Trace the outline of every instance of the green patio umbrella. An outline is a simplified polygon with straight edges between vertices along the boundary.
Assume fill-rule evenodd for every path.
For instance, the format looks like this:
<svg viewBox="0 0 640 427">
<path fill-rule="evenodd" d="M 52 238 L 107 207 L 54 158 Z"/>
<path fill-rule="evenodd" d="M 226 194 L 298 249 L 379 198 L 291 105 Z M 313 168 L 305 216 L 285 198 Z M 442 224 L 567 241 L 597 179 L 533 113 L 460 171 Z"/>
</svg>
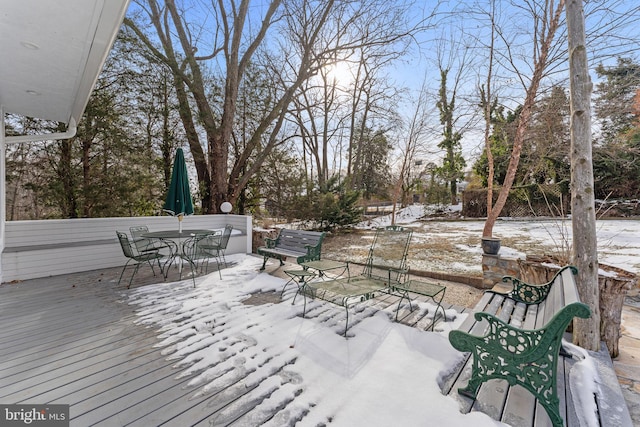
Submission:
<svg viewBox="0 0 640 427">
<path fill-rule="evenodd" d="M 192 200 L 190 192 L 188 176 L 183 151 L 178 147 L 174 161 L 171 181 L 163 210 L 173 216 L 177 216 L 179 221 L 179 231 L 182 232 L 182 220 L 184 215 L 190 215 L 194 212 Z"/>
</svg>

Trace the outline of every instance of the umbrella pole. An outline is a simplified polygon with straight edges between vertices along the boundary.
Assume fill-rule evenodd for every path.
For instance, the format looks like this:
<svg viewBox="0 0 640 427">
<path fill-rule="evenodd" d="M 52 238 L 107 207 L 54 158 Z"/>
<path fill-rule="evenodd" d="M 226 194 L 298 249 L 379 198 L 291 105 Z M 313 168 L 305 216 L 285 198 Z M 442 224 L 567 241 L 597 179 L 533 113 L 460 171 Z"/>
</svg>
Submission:
<svg viewBox="0 0 640 427">
<path fill-rule="evenodd" d="M 183 215 L 178 215 L 179 227 L 179 232 L 181 235 L 182 231 L 182 223 Z M 179 265 L 179 274 L 181 278 L 181 276 L 183 267 L 182 262 L 183 264 L 183 258 L 181 257 Z M 178 241 L 179 247 L 179 251 L 182 252 L 181 240 L 179 237 Z"/>
</svg>

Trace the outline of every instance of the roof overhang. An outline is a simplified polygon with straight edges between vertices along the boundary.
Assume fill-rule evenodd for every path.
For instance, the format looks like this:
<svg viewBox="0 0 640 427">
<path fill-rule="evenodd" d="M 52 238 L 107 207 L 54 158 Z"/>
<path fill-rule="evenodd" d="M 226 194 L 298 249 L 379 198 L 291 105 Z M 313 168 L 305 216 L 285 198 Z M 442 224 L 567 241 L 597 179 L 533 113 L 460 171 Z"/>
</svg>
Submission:
<svg viewBox="0 0 640 427">
<path fill-rule="evenodd" d="M 75 0 L 53 1 L 31 0 L 4 0 L 0 11 L 0 105 L 5 113 L 13 113 L 25 116 L 67 123 L 72 128 L 79 121 L 121 25 L 130 0 Z"/>
</svg>

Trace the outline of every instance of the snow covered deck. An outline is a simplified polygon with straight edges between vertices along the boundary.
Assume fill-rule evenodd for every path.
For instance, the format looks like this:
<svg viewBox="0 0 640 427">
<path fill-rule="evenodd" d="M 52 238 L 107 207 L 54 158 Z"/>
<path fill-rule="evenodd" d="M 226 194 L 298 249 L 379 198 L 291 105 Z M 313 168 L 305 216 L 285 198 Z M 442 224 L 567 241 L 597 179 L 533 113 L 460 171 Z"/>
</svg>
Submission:
<svg viewBox="0 0 640 427">
<path fill-rule="evenodd" d="M 302 319 L 302 298 L 291 304 L 296 288 L 289 286 L 281 301 L 280 294 L 286 279 L 259 271 L 262 258 L 237 253 L 227 258 L 231 265 L 222 270 L 222 281 L 216 272 L 196 279 L 195 290 L 190 279 L 166 283 L 152 276 L 149 268 L 141 267 L 131 290 L 116 286 L 120 267 L 1 284 L 0 293 L 0 401 L 4 404 L 70 404 L 71 426 L 142 426 L 233 425 L 237 426 L 398 425 L 495 426 L 495 420 L 475 409 L 463 414 L 457 396 L 443 396 L 439 384 L 445 372 L 453 370 L 462 357 L 448 343 L 448 331 L 459 326 L 467 317 L 446 304 L 447 323 L 438 318 L 434 332 L 427 331 L 435 306 L 429 301 L 420 301 L 412 314 L 403 305 L 400 324 L 393 321 L 398 297 L 377 298 L 358 305 L 350 315 L 348 339 L 343 338 L 344 310 L 321 301 L 309 301 L 306 318 Z M 267 271 L 278 269 L 277 262 L 267 266 Z"/>
<path fill-rule="evenodd" d="M 159 288 L 146 285 L 160 282 L 143 266 L 135 279 L 136 287 L 129 291 L 115 286 L 120 269 L 114 268 L 35 279 L 0 285 L 0 403 L 70 404 L 71 426 L 106 425 L 219 425 L 257 425 L 267 421 L 279 426 L 283 420 L 303 419 L 314 407 L 305 399 L 296 399 L 305 387 L 288 368 L 299 357 L 289 347 L 263 342 L 251 330 L 265 328 L 254 319 L 268 320 L 275 306 L 283 306 L 288 310 L 297 309 L 291 305 L 294 289 L 290 286 L 279 304 L 264 304 L 279 296 L 279 292 L 259 292 L 241 304 L 220 301 L 212 302 L 234 307 L 225 313 L 215 310 L 209 319 L 200 311 L 176 316 L 160 297 L 130 304 L 128 298 L 146 299 Z M 177 335 L 192 338 L 191 345 L 207 348 L 208 357 L 215 357 L 216 361 L 198 362 L 185 371 L 179 368 L 189 364 L 180 361 Z M 312 322 L 332 325 L 342 333 L 343 310 L 319 304 L 306 315 Z M 181 331 L 175 335 L 165 326 L 165 341 L 161 343 L 157 323 L 149 326 L 140 323 L 140 319 L 148 319 L 149 313 L 135 313 L 141 308 L 145 310 L 159 310 L 164 321 Z M 190 283 L 160 283 L 159 287 L 172 288 L 163 298 L 179 302 L 188 294 Z M 403 320 L 416 327 L 430 320 L 421 318 L 426 312 L 417 310 Z M 376 310 L 362 308 L 355 317 L 350 330 Z M 285 282 L 262 272 L 258 277 L 274 283 L 272 291 Z M 378 308 L 384 308 L 398 300 L 379 301 Z M 208 330 L 203 340 L 193 340 L 193 336 Z M 191 350 L 192 364 L 201 357 Z M 237 370 L 239 361 L 247 362 L 244 368 Z M 352 337 L 354 346 L 360 341 Z M 336 333 L 335 339 L 345 341 Z M 309 338 L 305 345 L 313 345 Z"/>
</svg>

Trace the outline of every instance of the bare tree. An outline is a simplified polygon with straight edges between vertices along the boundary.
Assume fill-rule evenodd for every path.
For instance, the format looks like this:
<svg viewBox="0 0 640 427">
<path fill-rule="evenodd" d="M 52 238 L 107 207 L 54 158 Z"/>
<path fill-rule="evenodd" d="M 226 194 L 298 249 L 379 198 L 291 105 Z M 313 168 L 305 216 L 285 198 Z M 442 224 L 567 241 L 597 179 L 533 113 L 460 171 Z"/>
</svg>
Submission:
<svg viewBox="0 0 640 427">
<path fill-rule="evenodd" d="M 526 131 L 529 125 L 533 108 L 540 85 L 549 65 L 552 61 L 551 54 L 558 51 L 554 42 L 564 7 L 565 1 L 559 0 L 556 5 L 554 0 L 544 1 L 544 5 L 538 5 L 542 10 L 538 13 L 534 2 L 526 2 L 524 7 L 529 7 L 535 22 L 535 30 L 532 57 L 533 73 L 529 82 L 525 83 L 525 74 L 517 71 L 517 76 L 526 88 L 526 94 L 519 118 L 506 176 L 495 203 L 489 210 L 483 231 L 483 237 L 492 237 L 493 229 L 496 221 L 506 202 L 510 190 L 514 182 L 521 154 Z M 514 56 L 507 56 L 514 70 L 518 70 L 518 59 Z M 506 41 L 505 33 L 499 33 L 499 37 Z M 505 46 L 510 47 L 509 43 L 505 41 Z"/>
<path fill-rule="evenodd" d="M 490 23 L 490 34 L 488 48 L 488 57 L 485 83 L 480 86 L 480 107 L 481 105 L 484 121 L 484 149 L 487 157 L 488 167 L 487 190 L 487 216 L 491 215 L 493 204 L 493 186 L 495 171 L 495 167 L 490 136 L 492 124 L 492 115 L 494 102 L 493 81 L 493 70 L 494 64 L 496 31 L 495 12 L 495 0 L 490 1 L 490 8 L 487 13 Z"/>
<path fill-rule="evenodd" d="M 576 319 L 573 336 L 575 343 L 589 350 L 598 351 L 600 347 L 600 317 L 596 226 L 592 156 L 590 98 L 592 90 L 592 84 L 589 76 L 585 38 L 584 14 L 582 0 L 568 0 L 566 12 L 567 21 L 570 71 L 571 141 L 571 192 L 573 245 L 572 262 L 578 269 L 577 284 L 582 301 L 588 304 L 592 311 L 590 319 Z"/>
<path fill-rule="evenodd" d="M 381 19 L 392 9 L 383 1 L 367 2 L 329 0 L 322 2 L 272 0 L 259 8 L 249 8 L 249 0 L 237 2 L 215 1 L 205 10 L 189 11 L 186 2 L 181 8 L 175 0 L 139 0 L 138 4 L 145 13 L 157 36 L 151 37 L 143 31 L 143 24 L 129 18 L 125 22 L 145 43 L 149 50 L 171 70 L 179 103 L 179 109 L 200 182 L 205 191 L 203 195 L 203 212 L 216 213 L 222 201 L 236 202 L 241 191 L 258 171 L 271 151 L 287 140 L 281 134 L 289 107 L 300 87 L 328 64 L 368 45 L 392 45 L 416 30 L 411 28 L 392 31 L 375 18 Z M 243 148 L 232 160 L 229 156 L 229 149 L 237 120 L 237 106 L 241 83 L 251 64 L 261 67 L 273 85 L 269 101 Z M 222 74 L 220 88 L 213 84 L 207 73 Z M 156 47 L 156 37 L 161 46 Z"/>
<path fill-rule="evenodd" d="M 407 201 L 408 191 L 413 187 L 414 169 L 416 162 L 420 163 L 418 158 L 424 151 L 423 140 L 427 133 L 432 132 L 429 123 L 429 115 L 432 110 L 428 101 L 428 83 L 426 75 L 418 96 L 414 103 L 412 113 L 401 130 L 401 141 L 403 141 L 401 148 L 400 165 L 392 196 L 393 205 L 392 210 L 391 223 L 395 225 L 395 217 L 398 200 L 403 205 Z"/>
<path fill-rule="evenodd" d="M 335 154 L 340 152 L 340 136 L 344 128 L 346 104 L 344 93 L 340 90 L 338 81 L 332 72 L 332 67 L 324 67 L 319 73 L 316 79 L 309 80 L 300 88 L 299 93 L 294 99 L 290 113 L 298 129 L 303 145 L 303 157 L 306 161 L 308 154 L 310 163 L 306 169 L 312 174 L 316 170 L 317 180 L 320 189 L 324 187 L 331 174 L 331 169 L 335 170 Z M 330 162 L 330 155 L 334 155 L 334 161 Z"/>
<path fill-rule="evenodd" d="M 442 139 L 438 146 L 445 151 L 445 155 L 442 166 L 439 168 L 441 176 L 449 183 L 451 205 L 457 205 L 457 181 L 463 177 L 463 170 L 466 164 L 461 151 L 461 141 L 463 134 L 459 121 L 462 115 L 459 107 L 456 103 L 460 96 L 459 90 L 467 71 L 467 61 L 468 47 L 452 35 L 449 40 L 440 40 L 437 44 L 437 62 L 440 78 L 440 86 L 436 106 L 440 114 L 440 123 L 442 127 Z M 453 80 L 449 77 L 452 70 Z"/>
<path fill-rule="evenodd" d="M 364 178 L 361 168 L 367 147 L 364 143 L 366 130 L 375 127 L 392 127 L 396 119 L 396 110 L 399 91 L 395 86 L 389 84 L 390 78 L 384 74 L 384 69 L 402 54 L 404 49 L 392 49 L 386 46 L 370 46 L 358 51 L 354 66 L 353 80 L 348 93 L 350 104 L 347 114 L 349 139 L 348 145 L 347 174 L 350 178 L 352 188 L 359 188 Z M 395 26 L 393 22 L 389 22 L 391 29 Z"/>
</svg>

